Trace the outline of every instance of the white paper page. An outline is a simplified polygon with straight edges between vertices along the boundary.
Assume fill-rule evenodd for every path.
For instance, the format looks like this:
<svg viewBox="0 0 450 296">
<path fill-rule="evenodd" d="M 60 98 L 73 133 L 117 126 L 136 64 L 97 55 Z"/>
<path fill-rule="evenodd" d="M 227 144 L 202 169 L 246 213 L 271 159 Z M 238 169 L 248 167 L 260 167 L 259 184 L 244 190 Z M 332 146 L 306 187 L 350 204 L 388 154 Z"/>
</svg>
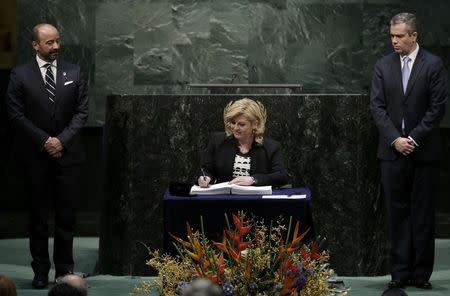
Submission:
<svg viewBox="0 0 450 296">
<path fill-rule="evenodd" d="M 267 199 L 306 199 L 306 195 L 263 195 L 262 198 Z"/>
<path fill-rule="evenodd" d="M 233 194 L 248 195 L 256 195 L 271 194 L 272 192 L 272 186 L 243 186 L 232 184 L 231 186 L 232 190 L 231 190 Z"/>
<path fill-rule="evenodd" d="M 203 194 L 201 193 L 207 194 L 209 193 L 214 194 L 229 193 L 229 188 L 232 186 L 227 182 L 224 182 L 216 184 L 212 184 L 205 188 L 201 187 L 197 185 L 192 186 L 191 191 L 190 189 L 190 194 Z"/>
</svg>

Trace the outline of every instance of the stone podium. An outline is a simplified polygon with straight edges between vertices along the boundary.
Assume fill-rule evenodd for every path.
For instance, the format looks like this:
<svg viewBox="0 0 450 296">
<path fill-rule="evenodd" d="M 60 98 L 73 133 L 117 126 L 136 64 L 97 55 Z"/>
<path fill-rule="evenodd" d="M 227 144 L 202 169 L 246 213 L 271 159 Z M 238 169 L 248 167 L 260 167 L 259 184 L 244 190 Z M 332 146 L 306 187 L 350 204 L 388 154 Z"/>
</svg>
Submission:
<svg viewBox="0 0 450 296">
<path fill-rule="evenodd" d="M 340 275 L 374 275 L 386 273 L 388 250 L 384 203 L 381 196 L 376 151 L 377 135 L 368 109 L 369 101 L 368 95 L 304 95 L 300 94 L 280 95 L 219 95 L 113 95 L 108 97 L 104 144 L 106 159 L 106 197 L 103 205 L 99 257 L 99 266 L 102 273 L 121 275 L 148 275 L 151 271 L 145 264 L 149 254 L 145 247 L 162 249 L 163 227 L 162 196 L 170 181 L 193 181 L 199 164 L 201 152 L 206 145 L 211 132 L 223 130 L 222 112 L 224 107 L 229 101 L 247 96 L 259 100 L 266 106 L 268 114 L 267 134 L 281 143 L 286 164 L 290 173 L 293 186 L 310 188 L 312 195 L 312 211 L 316 233 L 326 238 L 324 246 L 330 251 L 332 268 Z"/>
</svg>

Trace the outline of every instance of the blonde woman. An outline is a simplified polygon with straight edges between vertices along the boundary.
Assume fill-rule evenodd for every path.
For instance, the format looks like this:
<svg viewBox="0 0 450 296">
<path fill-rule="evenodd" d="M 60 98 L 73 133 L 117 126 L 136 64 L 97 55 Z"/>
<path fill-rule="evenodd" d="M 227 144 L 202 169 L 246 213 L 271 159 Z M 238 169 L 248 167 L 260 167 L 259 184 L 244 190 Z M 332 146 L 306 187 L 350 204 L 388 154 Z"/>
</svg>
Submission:
<svg viewBox="0 0 450 296">
<path fill-rule="evenodd" d="M 201 170 L 198 177 L 198 182 L 199 186 L 206 187 L 210 184 L 229 181 L 230 183 L 245 186 L 252 185 L 261 186 L 265 185 L 280 186 L 285 185 L 288 181 L 288 174 L 284 164 L 281 152 L 277 142 L 264 136 L 265 126 L 267 115 L 264 105 L 258 101 L 255 101 L 248 98 L 244 98 L 239 100 L 230 102 L 224 109 L 223 116 L 225 132 L 215 133 L 213 134 L 203 155 Z"/>
</svg>

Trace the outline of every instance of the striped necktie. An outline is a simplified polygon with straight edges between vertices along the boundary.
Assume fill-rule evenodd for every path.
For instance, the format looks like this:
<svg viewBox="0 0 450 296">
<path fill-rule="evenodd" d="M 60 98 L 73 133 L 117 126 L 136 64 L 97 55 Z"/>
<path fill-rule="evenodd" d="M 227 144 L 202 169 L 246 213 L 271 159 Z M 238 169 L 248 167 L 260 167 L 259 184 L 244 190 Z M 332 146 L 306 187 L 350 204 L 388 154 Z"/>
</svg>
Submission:
<svg viewBox="0 0 450 296">
<path fill-rule="evenodd" d="M 53 102 L 55 101 L 56 87 L 56 85 L 54 76 L 53 72 L 51 68 L 51 65 L 52 64 L 48 63 L 44 65 L 46 68 L 45 81 L 45 85 L 48 95 L 49 100 Z"/>
</svg>

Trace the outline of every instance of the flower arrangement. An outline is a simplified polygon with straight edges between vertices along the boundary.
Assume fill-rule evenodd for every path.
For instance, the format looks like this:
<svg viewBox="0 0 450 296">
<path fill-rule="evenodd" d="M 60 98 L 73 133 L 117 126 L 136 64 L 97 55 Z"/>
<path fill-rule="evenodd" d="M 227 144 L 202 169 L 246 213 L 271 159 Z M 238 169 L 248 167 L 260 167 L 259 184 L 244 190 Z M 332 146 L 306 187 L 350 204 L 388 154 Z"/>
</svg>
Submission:
<svg viewBox="0 0 450 296">
<path fill-rule="evenodd" d="M 325 251 L 319 252 L 317 242 L 313 242 L 306 246 L 302 241 L 309 229 L 301 233 L 298 221 L 292 231 L 292 218 L 287 227 L 280 221 L 267 228 L 262 221 L 254 221 L 249 219 L 241 212 L 237 215 L 232 215 L 232 226 L 226 216 L 227 227 L 223 230 L 221 242 L 212 241 L 205 237 L 203 229 L 203 220 L 201 224 L 202 232 L 194 231 L 187 222 L 187 239 L 185 240 L 171 234 L 175 241 L 174 245 L 178 252 L 178 256 L 163 255 L 158 251 L 150 251 L 150 258 L 146 264 L 158 271 L 157 280 L 144 282 L 134 289 L 134 293 L 150 292 L 156 287 L 163 296 L 180 295 L 193 279 L 200 278 L 205 278 L 221 286 L 223 291 L 223 295 L 230 296 L 294 295 L 309 296 L 335 295 L 329 288 L 327 280 L 333 273 L 328 264 L 329 254 Z"/>
</svg>

